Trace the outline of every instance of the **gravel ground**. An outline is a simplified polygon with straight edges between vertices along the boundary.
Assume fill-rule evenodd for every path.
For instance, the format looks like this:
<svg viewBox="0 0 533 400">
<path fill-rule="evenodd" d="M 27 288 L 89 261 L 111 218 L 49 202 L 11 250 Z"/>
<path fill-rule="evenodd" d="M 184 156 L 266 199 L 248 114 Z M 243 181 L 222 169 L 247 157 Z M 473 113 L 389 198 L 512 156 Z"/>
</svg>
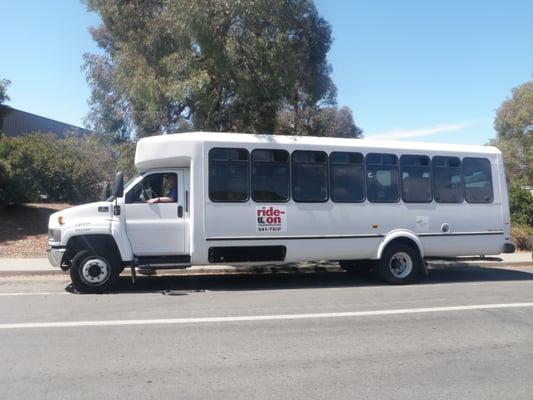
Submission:
<svg viewBox="0 0 533 400">
<path fill-rule="evenodd" d="M 47 230 L 49 215 L 57 211 L 64 209 L 70 206 L 70 204 L 62 203 L 45 203 L 41 204 L 32 204 L 16 205 L 0 207 L 0 257 L 46 257 Z"/>
</svg>

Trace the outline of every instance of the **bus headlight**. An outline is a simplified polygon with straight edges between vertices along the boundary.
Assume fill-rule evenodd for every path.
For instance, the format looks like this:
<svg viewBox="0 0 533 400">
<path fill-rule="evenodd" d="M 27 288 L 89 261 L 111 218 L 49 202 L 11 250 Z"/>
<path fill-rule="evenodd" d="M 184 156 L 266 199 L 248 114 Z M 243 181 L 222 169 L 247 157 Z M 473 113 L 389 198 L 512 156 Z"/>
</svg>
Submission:
<svg viewBox="0 0 533 400">
<path fill-rule="evenodd" d="M 48 232 L 48 241 L 55 242 L 61 242 L 61 230 L 59 229 L 49 229 Z"/>
</svg>

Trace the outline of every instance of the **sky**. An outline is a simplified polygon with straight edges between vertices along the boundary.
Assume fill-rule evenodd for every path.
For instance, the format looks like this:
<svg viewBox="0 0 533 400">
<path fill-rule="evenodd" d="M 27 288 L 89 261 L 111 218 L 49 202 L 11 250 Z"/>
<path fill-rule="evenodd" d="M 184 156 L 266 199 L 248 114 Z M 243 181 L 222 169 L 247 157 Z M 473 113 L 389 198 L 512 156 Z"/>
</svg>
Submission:
<svg viewBox="0 0 533 400">
<path fill-rule="evenodd" d="M 381 1 L 315 0 L 319 14 L 331 24 L 333 41 L 328 57 L 332 70 L 332 77 L 338 89 L 338 105 L 352 108 L 357 125 L 363 129 L 367 138 L 393 139 L 468 144 L 486 144 L 495 134 L 493 123 L 496 109 L 511 93 L 512 88 L 533 78 L 533 0 L 513 0 Z M 90 26 L 98 24 L 99 20 L 95 14 L 87 12 L 84 5 L 77 0 L 0 0 L 0 34 L 3 39 L 0 56 L 0 78 L 12 80 L 7 92 L 12 107 L 82 127 L 88 110 L 89 88 L 81 69 L 84 53 L 98 51 L 87 30 Z"/>
</svg>

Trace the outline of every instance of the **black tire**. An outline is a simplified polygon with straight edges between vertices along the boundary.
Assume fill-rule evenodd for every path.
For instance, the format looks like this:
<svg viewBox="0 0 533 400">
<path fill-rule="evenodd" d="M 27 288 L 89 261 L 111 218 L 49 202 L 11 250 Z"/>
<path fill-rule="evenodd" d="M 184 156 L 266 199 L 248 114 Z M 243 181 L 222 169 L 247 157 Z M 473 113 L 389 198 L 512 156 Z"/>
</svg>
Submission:
<svg viewBox="0 0 533 400">
<path fill-rule="evenodd" d="M 108 291 L 117 283 L 120 272 L 120 262 L 118 258 L 114 253 L 104 250 L 94 252 L 86 250 L 82 250 L 76 254 L 72 261 L 70 271 L 70 275 L 74 289 L 80 293 L 102 293 Z"/>
<path fill-rule="evenodd" d="M 349 273 L 356 274 L 368 274 L 371 270 L 375 268 L 376 262 L 375 260 L 343 260 L 339 262 L 340 267 Z"/>
<path fill-rule="evenodd" d="M 417 251 L 410 246 L 405 244 L 391 244 L 384 251 L 381 258 L 378 263 L 377 270 L 379 276 L 388 283 L 398 285 L 411 283 L 415 282 L 420 273 L 422 264 L 421 258 Z"/>
</svg>

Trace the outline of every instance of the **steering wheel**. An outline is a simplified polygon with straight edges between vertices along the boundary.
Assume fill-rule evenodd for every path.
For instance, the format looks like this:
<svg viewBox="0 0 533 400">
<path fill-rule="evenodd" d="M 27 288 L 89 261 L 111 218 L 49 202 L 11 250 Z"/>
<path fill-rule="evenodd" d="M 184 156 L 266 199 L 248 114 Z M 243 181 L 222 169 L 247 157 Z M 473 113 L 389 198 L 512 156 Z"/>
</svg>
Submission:
<svg viewBox="0 0 533 400">
<path fill-rule="evenodd" d="M 143 187 L 141 190 L 141 193 L 140 198 L 142 201 L 146 201 L 153 198 L 157 197 L 152 189 Z"/>
</svg>

